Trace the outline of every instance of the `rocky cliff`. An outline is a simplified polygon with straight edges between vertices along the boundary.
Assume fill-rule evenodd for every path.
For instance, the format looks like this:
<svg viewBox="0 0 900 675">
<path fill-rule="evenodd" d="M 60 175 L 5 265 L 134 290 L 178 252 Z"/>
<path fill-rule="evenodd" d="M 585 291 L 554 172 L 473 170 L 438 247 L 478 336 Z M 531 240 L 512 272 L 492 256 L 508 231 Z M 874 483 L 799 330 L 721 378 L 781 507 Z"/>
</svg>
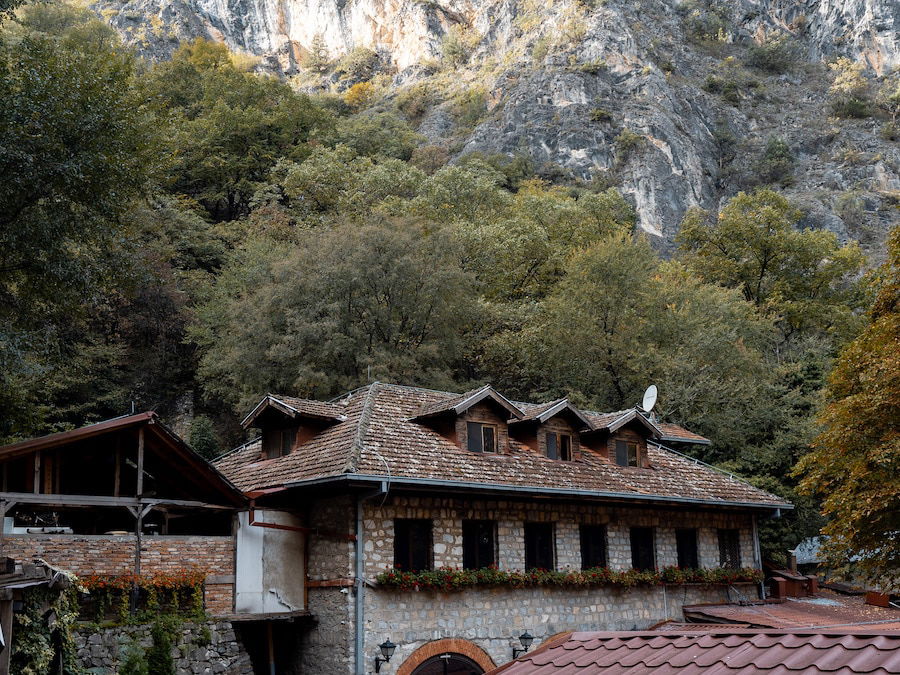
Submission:
<svg viewBox="0 0 900 675">
<path fill-rule="evenodd" d="M 547 175 L 617 186 L 635 202 L 643 229 L 654 236 L 662 248 L 669 248 L 686 208 L 697 205 L 712 209 L 737 190 L 758 185 L 774 140 L 783 141 L 790 157 L 772 178 L 804 207 L 810 225 L 825 227 L 876 249 L 890 223 L 896 222 L 900 197 L 900 149 L 877 116 L 841 120 L 832 115 L 828 91 L 832 77 L 825 63 L 843 55 L 864 64 L 873 94 L 900 64 L 900 4 L 893 0 L 683 0 L 548 0 L 131 0 L 123 5 L 101 0 L 94 8 L 149 57 L 162 58 L 181 41 L 198 35 L 226 42 L 232 49 L 261 57 L 261 68 L 297 78 L 298 86 L 341 91 L 362 78 L 353 75 L 303 72 L 303 57 L 314 44 L 333 60 L 362 47 L 377 53 L 377 107 L 389 107 L 414 95 L 420 98 L 410 116 L 428 142 L 455 158 L 474 151 L 524 157 Z M 782 45 L 774 57 L 761 48 Z"/>
</svg>

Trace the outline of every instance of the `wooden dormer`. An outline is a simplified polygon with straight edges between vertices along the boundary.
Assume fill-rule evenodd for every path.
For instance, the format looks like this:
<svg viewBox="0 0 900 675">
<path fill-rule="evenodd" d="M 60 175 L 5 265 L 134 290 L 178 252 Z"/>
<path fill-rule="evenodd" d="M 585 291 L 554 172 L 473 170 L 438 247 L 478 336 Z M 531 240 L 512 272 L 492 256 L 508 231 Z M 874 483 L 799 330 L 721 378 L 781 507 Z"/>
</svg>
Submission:
<svg viewBox="0 0 900 675">
<path fill-rule="evenodd" d="M 512 436 L 543 456 L 559 461 L 575 461 L 581 458 L 581 446 L 580 435 L 591 428 L 591 422 L 565 398 L 536 407 L 522 419 L 510 420 Z"/>
<path fill-rule="evenodd" d="M 648 439 L 658 439 L 663 435 L 658 427 L 636 408 L 612 415 L 602 425 L 596 425 L 594 430 L 584 435 L 583 440 L 585 445 L 607 459 L 610 463 L 624 468 L 650 468 L 647 446 Z"/>
<path fill-rule="evenodd" d="M 525 415 L 515 404 L 488 385 L 480 388 L 449 399 L 442 399 L 423 408 L 412 420 L 429 426 L 464 449 L 474 452 L 483 452 L 489 454 L 506 454 L 509 450 L 508 419 L 520 419 Z"/>
<path fill-rule="evenodd" d="M 287 455 L 325 429 L 346 419 L 340 406 L 325 402 L 268 394 L 241 423 L 244 428 L 254 427 L 262 432 L 262 446 L 260 459 L 273 459 Z"/>
</svg>

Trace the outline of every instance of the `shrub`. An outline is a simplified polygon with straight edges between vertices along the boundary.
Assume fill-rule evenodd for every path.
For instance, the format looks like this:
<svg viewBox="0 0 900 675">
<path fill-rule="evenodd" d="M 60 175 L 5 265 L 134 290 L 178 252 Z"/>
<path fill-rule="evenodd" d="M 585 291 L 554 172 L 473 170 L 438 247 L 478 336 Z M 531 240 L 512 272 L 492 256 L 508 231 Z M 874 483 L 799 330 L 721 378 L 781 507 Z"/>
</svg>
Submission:
<svg viewBox="0 0 900 675">
<path fill-rule="evenodd" d="M 727 10 L 724 5 L 708 0 L 688 0 L 679 6 L 679 12 L 682 16 L 682 26 L 688 38 L 696 42 L 723 41 L 728 31 L 730 23 Z"/>
<path fill-rule="evenodd" d="M 322 34 L 316 34 L 312 39 L 309 47 L 301 59 L 301 65 L 305 68 L 316 73 L 323 74 L 329 69 L 331 63 L 327 47 Z"/>
<path fill-rule="evenodd" d="M 370 82 L 360 82 L 351 86 L 344 94 L 344 102 L 351 108 L 355 110 L 360 110 L 370 106 L 375 97 L 375 90 L 374 85 Z"/>
<path fill-rule="evenodd" d="M 362 47 L 356 47 L 341 58 L 336 69 L 344 78 L 352 80 L 368 80 L 374 75 L 379 59 L 378 54 L 374 51 L 368 48 Z"/>
<path fill-rule="evenodd" d="M 418 83 L 402 90 L 398 93 L 395 99 L 395 103 L 398 110 L 410 121 L 418 121 L 435 103 L 438 99 L 433 90 L 427 83 Z"/>
<path fill-rule="evenodd" d="M 900 123 L 893 121 L 888 121 L 881 127 L 880 132 L 881 137 L 885 140 L 894 141 L 900 140 Z"/>
<path fill-rule="evenodd" d="M 780 184 L 785 187 L 793 181 L 792 176 L 796 160 L 788 145 L 783 139 L 772 137 L 768 142 L 762 154 L 753 166 L 756 182 L 763 184 Z"/>
<path fill-rule="evenodd" d="M 457 123 L 463 129 L 474 128 L 485 115 L 487 108 L 487 92 L 483 87 L 475 86 L 458 93 L 454 98 L 452 112 Z"/>
<path fill-rule="evenodd" d="M 458 25 L 453 25 L 445 35 L 442 42 L 442 55 L 445 62 L 454 67 L 462 65 L 468 62 L 475 48 L 481 40 L 481 36 L 477 32 L 472 29 Z"/>
<path fill-rule="evenodd" d="M 551 41 L 549 37 L 545 36 L 538 39 L 534 44 L 532 51 L 532 58 L 535 63 L 539 64 L 543 62 L 548 54 L 551 45 Z"/>
<path fill-rule="evenodd" d="M 642 146 L 646 140 L 644 136 L 636 133 L 626 128 L 615 137 L 614 141 L 616 150 L 615 157 L 615 162 L 617 166 L 623 165 L 634 151 Z"/>
<path fill-rule="evenodd" d="M 612 114 L 608 111 L 604 109 L 600 108 L 595 108 L 590 112 L 590 117 L 591 121 L 596 122 L 608 122 L 612 121 Z"/>
<path fill-rule="evenodd" d="M 581 72 L 594 75 L 606 70 L 608 66 L 605 60 L 600 59 L 580 64 L 577 69 Z"/>
<path fill-rule="evenodd" d="M 208 417 L 202 416 L 198 416 L 193 419 L 190 429 L 189 443 L 194 450 L 203 457 L 207 459 L 212 459 L 218 456 L 221 452 L 221 448 L 218 440 L 215 434 L 213 423 Z"/>
<path fill-rule="evenodd" d="M 450 156 L 448 150 L 444 146 L 432 145 L 420 147 L 414 150 L 410 159 L 410 163 L 424 172 L 431 175 L 447 164 Z"/>
<path fill-rule="evenodd" d="M 791 69 L 796 60 L 796 48 L 792 41 L 786 36 L 780 36 L 776 38 L 769 39 L 760 44 L 754 44 L 748 49 L 747 64 L 760 70 L 771 73 L 784 73 Z"/>
<path fill-rule="evenodd" d="M 159 617 L 151 626 L 152 645 L 147 651 L 146 655 L 148 670 L 153 675 L 176 675 L 175 664 L 171 653 L 174 645 L 174 639 L 178 624 L 170 617 Z"/>
<path fill-rule="evenodd" d="M 829 90 L 832 101 L 832 110 L 837 117 L 850 118 L 861 118 L 868 117 L 871 113 L 868 83 L 864 75 L 864 66 L 843 56 L 828 66 L 835 74 L 835 78 Z"/>
<path fill-rule="evenodd" d="M 118 675 L 150 675 L 146 655 L 144 651 L 137 642 L 131 642 L 125 650 L 125 658 L 119 666 L 118 671 Z"/>
</svg>

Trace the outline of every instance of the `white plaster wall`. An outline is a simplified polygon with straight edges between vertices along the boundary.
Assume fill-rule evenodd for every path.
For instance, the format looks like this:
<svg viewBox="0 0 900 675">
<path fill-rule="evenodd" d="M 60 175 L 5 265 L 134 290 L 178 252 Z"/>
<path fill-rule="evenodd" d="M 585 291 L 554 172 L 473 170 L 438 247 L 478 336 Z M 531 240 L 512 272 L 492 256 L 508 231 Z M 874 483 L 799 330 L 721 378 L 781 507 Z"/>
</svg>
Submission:
<svg viewBox="0 0 900 675">
<path fill-rule="evenodd" d="M 268 613 L 287 612 L 305 608 L 304 537 L 303 533 L 254 526 L 249 524 L 249 512 L 239 513 L 237 539 L 235 605 L 238 613 Z M 296 516 L 282 512 L 257 510 L 255 516 L 257 522 L 299 526 L 300 522 Z"/>
</svg>

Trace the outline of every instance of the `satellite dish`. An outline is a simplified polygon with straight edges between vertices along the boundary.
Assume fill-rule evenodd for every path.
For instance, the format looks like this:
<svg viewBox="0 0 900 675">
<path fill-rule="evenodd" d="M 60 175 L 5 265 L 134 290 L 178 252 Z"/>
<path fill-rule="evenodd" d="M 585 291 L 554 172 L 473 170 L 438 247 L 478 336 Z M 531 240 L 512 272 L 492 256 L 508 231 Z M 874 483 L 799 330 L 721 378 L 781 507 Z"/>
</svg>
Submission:
<svg viewBox="0 0 900 675">
<path fill-rule="evenodd" d="M 645 412 L 650 412 L 653 408 L 657 400 L 658 388 L 652 383 L 646 390 L 643 397 L 642 408 Z"/>
</svg>

